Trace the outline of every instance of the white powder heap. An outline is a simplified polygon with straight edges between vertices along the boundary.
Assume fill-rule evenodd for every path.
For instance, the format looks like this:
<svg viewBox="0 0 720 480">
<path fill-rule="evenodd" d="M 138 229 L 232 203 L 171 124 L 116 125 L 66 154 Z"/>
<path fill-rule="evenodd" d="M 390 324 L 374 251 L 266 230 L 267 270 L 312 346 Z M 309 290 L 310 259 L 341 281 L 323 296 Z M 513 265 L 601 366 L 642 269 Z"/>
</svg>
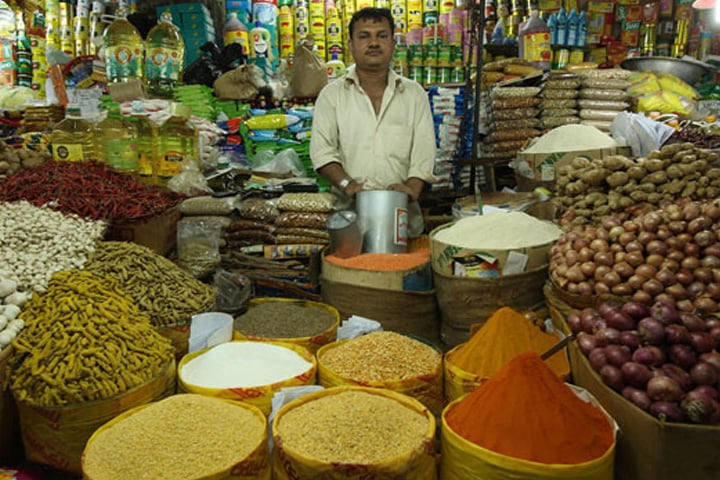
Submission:
<svg viewBox="0 0 720 480">
<path fill-rule="evenodd" d="M 461 219 L 451 226 L 436 232 L 435 239 L 446 244 L 469 249 L 486 249 L 503 250 L 544 245 L 556 241 L 563 233 L 560 228 L 549 222 L 540 220 L 523 212 L 493 212 L 486 215 L 472 216 Z"/>
<path fill-rule="evenodd" d="M 595 127 L 586 125 L 576 124 L 568 124 L 552 129 L 544 135 L 538 138 L 526 149 L 521 153 L 549 153 L 578 151 L 618 147 L 618 145 L 613 138 Z"/>
<path fill-rule="evenodd" d="M 216 346 L 187 362 L 180 371 L 180 376 L 185 383 L 199 387 L 212 388 L 242 388 L 264 386 L 289 379 L 308 371 L 313 365 L 291 349 L 276 345 L 259 342 L 228 342 Z"/>
</svg>

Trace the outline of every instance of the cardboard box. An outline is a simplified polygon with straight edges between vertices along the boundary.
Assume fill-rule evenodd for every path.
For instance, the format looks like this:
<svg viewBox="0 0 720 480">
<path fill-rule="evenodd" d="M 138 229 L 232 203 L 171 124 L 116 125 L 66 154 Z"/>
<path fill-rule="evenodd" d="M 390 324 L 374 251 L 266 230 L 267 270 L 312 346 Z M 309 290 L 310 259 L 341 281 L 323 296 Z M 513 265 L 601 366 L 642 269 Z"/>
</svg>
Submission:
<svg viewBox="0 0 720 480">
<path fill-rule="evenodd" d="M 176 244 L 177 228 L 177 223 L 181 216 L 178 207 L 173 207 L 165 212 L 140 222 L 129 222 L 123 223 L 117 222 L 110 225 L 106 232 L 105 239 L 108 240 L 133 242 L 147 247 L 161 255 L 167 254 Z"/>
<path fill-rule="evenodd" d="M 615 466 L 615 479 L 620 480 L 717 480 L 720 474 L 720 427 L 675 423 L 662 423 L 654 417 L 638 408 L 604 384 L 575 343 L 570 345 L 570 357 L 573 383 L 590 391 L 619 425 L 620 431 L 616 447 Z"/>
</svg>

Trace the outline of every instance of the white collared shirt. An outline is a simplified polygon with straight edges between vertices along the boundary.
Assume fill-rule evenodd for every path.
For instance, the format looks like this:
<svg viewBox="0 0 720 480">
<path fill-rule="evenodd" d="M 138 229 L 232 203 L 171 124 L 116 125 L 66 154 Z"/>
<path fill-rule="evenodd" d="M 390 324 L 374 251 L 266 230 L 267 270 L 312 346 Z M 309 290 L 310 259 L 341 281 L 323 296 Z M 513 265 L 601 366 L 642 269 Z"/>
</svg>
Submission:
<svg viewBox="0 0 720 480">
<path fill-rule="evenodd" d="M 379 114 L 376 115 L 370 99 L 361 86 L 353 65 L 345 75 L 329 84 L 319 93 L 314 110 L 310 150 L 313 167 L 318 169 L 332 162 L 340 162 L 348 175 L 368 188 L 384 188 L 395 183 L 402 183 L 413 176 L 430 183 L 436 181 L 433 172 L 436 156 L 435 136 L 432 117 L 427 93 L 418 83 L 390 71 Z"/>
</svg>

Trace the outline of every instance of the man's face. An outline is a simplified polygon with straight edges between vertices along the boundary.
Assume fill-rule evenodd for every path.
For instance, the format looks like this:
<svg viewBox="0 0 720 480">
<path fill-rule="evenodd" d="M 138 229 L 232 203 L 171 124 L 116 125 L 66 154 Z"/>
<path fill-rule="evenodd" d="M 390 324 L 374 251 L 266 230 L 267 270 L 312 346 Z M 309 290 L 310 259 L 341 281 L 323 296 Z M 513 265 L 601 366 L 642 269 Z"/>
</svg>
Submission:
<svg viewBox="0 0 720 480">
<path fill-rule="evenodd" d="M 380 68 L 388 68 L 392 58 L 395 44 L 389 22 L 385 19 L 378 21 L 364 19 L 357 21 L 354 25 L 353 35 L 349 42 L 350 49 L 358 67 L 375 69 Z"/>
</svg>

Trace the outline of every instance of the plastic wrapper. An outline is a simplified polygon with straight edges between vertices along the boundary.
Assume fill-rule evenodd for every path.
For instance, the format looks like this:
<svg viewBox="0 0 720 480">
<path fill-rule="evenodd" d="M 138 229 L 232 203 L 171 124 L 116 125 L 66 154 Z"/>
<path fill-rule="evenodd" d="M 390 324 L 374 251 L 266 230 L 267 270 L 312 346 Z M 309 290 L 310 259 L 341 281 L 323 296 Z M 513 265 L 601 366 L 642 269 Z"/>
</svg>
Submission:
<svg viewBox="0 0 720 480">
<path fill-rule="evenodd" d="M 277 201 L 277 209 L 285 211 L 323 212 L 331 212 L 337 199 L 333 194 L 324 192 L 325 193 L 284 193 Z"/>
<path fill-rule="evenodd" d="M 221 269 L 215 273 L 213 280 L 213 285 L 217 291 L 216 304 L 216 310 L 231 313 L 243 311 L 247 306 L 248 301 L 252 292 L 252 282 L 247 276 Z"/>
<path fill-rule="evenodd" d="M 540 99 L 533 97 L 519 97 L 515 98 L 508 98 L 495 100 L 491 102 L 491 107 L 496 110 L 509 109 L 521 108 L 536 107 L 539 103 Z"/>
<path fill-rule="evenodd" d="M 226 233 L 225 238 L 229 245 L 230 244 L 237 240 L 251 240 L 255 243 L 267 244 L 271 244 L 275 243 L 276 239 L 275 235 L 273 233 L 263 230 L 240 230 Z"/>
<path fill-rule="evenodd" d="M 578 97 L 578 89 L 545 89 L 541 94 L 544 99 L 573 99 Z"/>
<path fill-rule="evenodd" d="M 586 88 L 605 89 L 613 89 L 626 90 L 630 86 L 630 82 L 626 79 L 612 78 L 585 78 L 582 82 L 582 86 Z"/>
<path fill-rule="evenodd" d="M 276 219 L 275 224 L 280 227 L 290 227 L 305 228 L 324 229 L 326 226 L 326 222 L 330 215 L 329 213 L 319 212 L 304 212 L 286 211 L 281 213 Z"/>
<path fill-rule="evenodd" d="M 532 128 L 518 128 L 520 129 L 494 131 L 485 137 L 492 142 L 500 142 L 514 140 L 525 140 L 529 138 L 535 137 L 541 134 L 540 130 Z"/>
<path fill-rule="evenodd" d="M 492 123 L 492 129 L 495 131 L 510 130 L 524 128 L 536 128 L 541 126 L 540 119 L 532 117 L 533 118 L 525 118 L 509 120 L 494 120 Z"/>
<path fill-rule="evenodd" d="M 181 219 L 177 225 L 177 241 L 178 265 L 196 278 L 203 278 L 213 273 L 220 264 L 221 259 L 219 250 L 220 228 L 215 224 L 200 222 L 187 222 Z"/>
<path fill-rule="evenodd" d="M 229 215 L 233 212 L 237 198 L 233 197 L 218 198 L 207 195 L 188 198 L 181 202 L 179 208 L 182 215 Z"/>
<path fill-rule="evenodd" d="M 541 118 L 554 117 L 560 117 L 575 116 L 578 114 L 578 110 L 574 108 L 555 108 L 551 109 L 544 109 L 541 114 Z"/>
<path fill-rule="evenodd" d="M 578 104 L 578 100 L 573 98 L 574 99 L 556 99 L 544 98 L 541 102 L 541 107 L 543 110 L 550 109 L 572 108 L 576 108 Z"/>
<path fill-rule="evenodd" d="M 627 70 L 620 68 L 613 68 L 609 69 L 603 69 L 583 70 L 576 73 L 584 78 L 603 79 L 628 79 L 633 72 L 629 70 Z"/>
<path fill-rule="evenodd" d="M 231 218 L 227 216 L 211 215 L 200 215 L 198 216 L 187 216 L 182 220 L 189 222 L 201 222 L 212 223 L 216 224 L 223 230 L 228 228 L 232 222 Z"/>
<path fill-rule="evenodd" d="M 494 121 L 501 120 L 514 120 L 534 117 L 538 115 L 539 111 L 537 108 L 518 108 L 520 109 L 515 109 L 497 110 L 492 113 L 492 117 Z"/>
<path fill-rule="evenodd" d="M 490 95 L 491 99 L 495 100 L 498 99 L 502 99 L 524 97 L 536 97 L 540 93 L 541 89 L 540 87 L 499 87 L 491 90 Z"/>
<path fill-rule="evenodd" d="M 516 151 L 524 147 L 528 140 L 526 137 L 525 139 L 515 140 L 500 142 L 495 142 L 491 144 L 486 144 L 486 149 L 491 152 L 505 152 Z"/>
<path fill-rule="evenodd" d="M 253 230 L 263 231 L 270 233 L 274 233 L 276 229 L 275 225 L 259 221 L 243 219 L 234 220 L 226 229 L 230 232 Z"/>
<path fill-rule="evenodd" d="M 611 131 L 612 121 L 594 120 L 581 120 L 581 124 L 595 127 L 596 128 L 605 132 Z"/>
<path fill-rule="evenodd" d="M 304 236 L 300 235 L 277 235 L 277 244 L 318 244 L 325 245 L 329 244 L 329 239 L 323 239 L 315 237 Z"/>
<path fill-rule="evenodd" d="M 582 109 L 579 113 L 580 118 L 583 120 L 593 120 L 611 122 L 620 113 L 615 110 L 606 110 L 586 109 Z"/>
<path fill-rule="evenodd" d="M 574 78 L 565 78 L 555 79 L 551 78 L 546 81 L 544 85 L 544 90 L 553 89 L 578 89 L 581 85 L 581 79 L 576 77 Z"/>
<path fill-rule="evenodd" d="M 291 235 L 301 236 L 312 237 L 324 240 L 329 240 L 329 231 L 322 229 L 302 228 L 298 228 L 288 227 L 290 228 L 279 227 L 277 230 L 277 236 L 283 235 L 293 236 Z"/>
<path fill-rule="evenodd" d="M 194 196 L 212 193 L 212 190 L 209 186 L 205 177 L 195 162 L 184 161 L 182 167 L 182 171 L 170 179 L 167 184 L 169 190 L 189 196 Z"/>
<path fill-rule="evenodd" d="M 623 101 L 628 99 L 629 95 L 626 91 L 611 89 L 589 89 L 585 88 L 580 90 L 580 99 L 589 99 L 611 101 Z"/>
<path fill-rule="evenodd" d="M 546 128 L 553 128 L 564 125 L 571 124 L 575 124 L 580 123 L 580 118 L 576 116 L 568 116 L 564 117 L 546 117 L 542 119 L 543 126 Z"/>
<path fill-rule="evenodd" d="M 257 198 L 249 198 L 242 201 L 238 209 L 240 216 L 245 219 L 257 220 L 263 222 L 274 222 L 280 213 L 274 201 L 272 200 Z"/>
<path fill-rule="evenodd" d="M 622 111 L 630 109 L 630 103 L 623 101 L 609 101 L 601 100 L 581 99 L 577 101 L 578 106 L 582 109 L 607 110 L 611 110 Z"/>
</svg>

